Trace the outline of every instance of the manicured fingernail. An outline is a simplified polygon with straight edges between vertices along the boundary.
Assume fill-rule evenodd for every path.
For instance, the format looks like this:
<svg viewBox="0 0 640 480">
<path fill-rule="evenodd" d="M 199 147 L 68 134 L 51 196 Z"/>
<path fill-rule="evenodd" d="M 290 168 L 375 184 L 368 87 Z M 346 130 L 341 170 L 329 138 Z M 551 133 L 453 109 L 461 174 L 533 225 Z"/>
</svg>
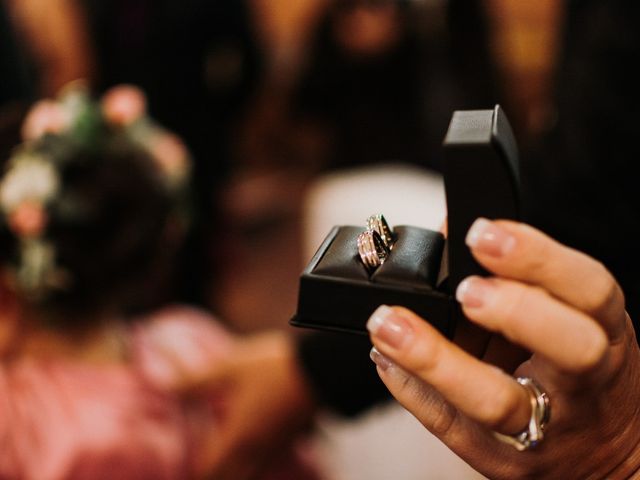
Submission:
<svg viewBox="0 0 640 480">
<path fill-rule="evenodd" d="M 367 328 L 372 335 L 380 341 L 395 349 L 399 349 L 412 334 L 412 330 L 408 322 L 404 319 L 391 308 L 383 304 L 372 314 L 367 323 Z"/>
<path fill-rule="evenodd" d="M 459 284 L 456 293 L 456 298 L 465 308 L 477 308 L 481 307 L 485 304 L 488 297 L 493 292 L 493 286 L 486 280 L 480 277 L 472 276 L 465 279 Z"/>
<path fill-rule="evenodd" d="M 514 247 L 516 242 L 515 238 L 508 232 L 491 221 L 484 218 L 478 218 L 472 225 L 467 234 L 465 241 L 469 247 L 481 253 L 498 258 L 508 254 Z"/>
<path fill-rule="evenodd" d="M 370 358 L 382 371 L 386 371 L 389 367 L 393 365 L 393 364 L 387 357 L 382 354 L 373 346 L 370 352 Z"/>
</svg>

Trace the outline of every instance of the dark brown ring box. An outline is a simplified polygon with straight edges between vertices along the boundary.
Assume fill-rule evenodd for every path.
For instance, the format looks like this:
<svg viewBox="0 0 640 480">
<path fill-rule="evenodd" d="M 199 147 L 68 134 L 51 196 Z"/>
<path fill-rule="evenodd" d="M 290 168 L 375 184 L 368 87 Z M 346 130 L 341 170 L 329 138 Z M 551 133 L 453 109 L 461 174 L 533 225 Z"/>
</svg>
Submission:
<svg viewBox="0 0 640 480">
<path fill-rule="evenodd" d="M 448 236 L 446 240 L 440 232 L 409 226 L 395 226 L 396 242 L 387 260 L 371 274 L 359 258 L 356 241 L 358 234 L 365 230 L 365 218 L 361 226 L 337 226 L 332 229 L 300 277 L 297 312 L 290 322 L 292 326 L 365 334 L 367 319 L 380 304 L 401 305 L 416 312 L 451 339 L 462 313 L 454 297 L 456 287 L 466 276 L 486 273 L 473 258 L 464 242 L 467 231 L 476 218 L 519 219 L 519 182 L 517 146 L 509 123 L 502 109 L 497 105 L 493 110 L 454 111 L 444 142 L 444 176 L 448 217 Z"/>
</svg>

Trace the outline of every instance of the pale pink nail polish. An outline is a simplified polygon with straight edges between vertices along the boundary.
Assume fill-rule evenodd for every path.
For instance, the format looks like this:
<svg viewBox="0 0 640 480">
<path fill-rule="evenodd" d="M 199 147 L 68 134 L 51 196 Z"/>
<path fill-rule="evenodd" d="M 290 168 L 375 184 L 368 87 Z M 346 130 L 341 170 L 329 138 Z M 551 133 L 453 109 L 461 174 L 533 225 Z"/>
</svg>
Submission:
<svg viewBox="0 0 640 480">
<path fill-rule="evenodd" d="M 471 276 L 473 277 L 468 277 L 461 282 L 456 290 L 456 299 L 466 308 L 479 308 L 484 306 L 489 295 L 491 294 L 492 288 L 488 281 L 480 277 Z"/>
<path fill-rule="evenodd" d="M 380 370 L 385 371 L 394 364 L 386 357 L 382 354 L 373 346 L 370 352 L 370 358 L 376 365 Z"/>
<path fill-rule="evenodd" d="M 511 234 L 491 221 L 484 218 L 478 218 L 472 225 L 467 234 L 465 241 L 468 246 L 477 252 L 498 258 L 504 256 L 512 251 L 515 246 L 516 240 Z"/>
<path fill-rule="evenodd" d="M 408 322 L 391 308 L 383 304 L 372 314 L 367 323 L 367 328 L 373 337 L 378 340 L 395 349 L 401 348 L 402 346 L 412 334 L 412 330 Z"/>
</svg>

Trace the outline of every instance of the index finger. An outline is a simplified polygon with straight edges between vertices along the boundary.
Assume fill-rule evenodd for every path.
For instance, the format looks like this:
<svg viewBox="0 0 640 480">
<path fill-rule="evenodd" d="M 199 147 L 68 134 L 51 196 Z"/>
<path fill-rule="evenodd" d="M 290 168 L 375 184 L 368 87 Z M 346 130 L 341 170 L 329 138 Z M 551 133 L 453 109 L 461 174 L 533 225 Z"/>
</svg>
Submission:
<svg viewBox="0 0 640 480">
<path fill-rule="evenodd" d="M 535 228 L 519 223 L 505 220 L 491 221 L 480 217 L 472 226 L 468 233 L 466 241 L 477 261 L 490 271 L 500 276 L 539 286 L 555 297 L 596 319 L 603 327 L 613 343 L 624 335 L 625 320 L 624 296 L 617 282 L 603 264 L 583 253 L 559 243 Z"/>
</svg>

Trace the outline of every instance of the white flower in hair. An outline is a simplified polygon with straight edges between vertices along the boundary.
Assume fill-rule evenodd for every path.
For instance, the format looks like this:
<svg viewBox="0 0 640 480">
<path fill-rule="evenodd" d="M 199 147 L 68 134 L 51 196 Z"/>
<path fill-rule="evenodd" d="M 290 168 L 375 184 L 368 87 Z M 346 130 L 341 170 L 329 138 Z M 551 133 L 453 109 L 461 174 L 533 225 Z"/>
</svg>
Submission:
<svg viewBox="0 0 640 480">
<path fill-rule="evenodd" d="M 60 186 L 60 180 L 57 172 L 53 165 L 40 156 L 27 153 L 22 153 L 12 162 L 10 167 L 0 182 L 0 208 L 6 213 L 12 212 L 22 203 L 30 200 L 45 204 L 57 194 Z"/>
</svg>

